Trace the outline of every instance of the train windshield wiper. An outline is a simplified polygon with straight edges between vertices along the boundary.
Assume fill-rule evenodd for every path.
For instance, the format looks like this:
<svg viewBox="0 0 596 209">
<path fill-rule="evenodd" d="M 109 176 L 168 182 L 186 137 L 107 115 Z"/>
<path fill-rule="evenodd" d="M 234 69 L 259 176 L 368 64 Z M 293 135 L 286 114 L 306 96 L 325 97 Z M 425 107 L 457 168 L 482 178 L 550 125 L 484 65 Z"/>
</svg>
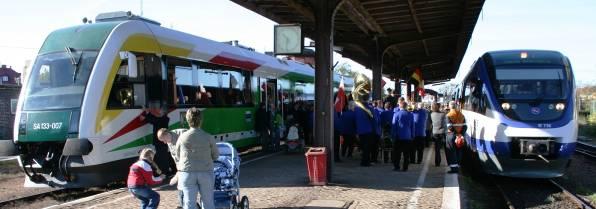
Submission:
<svg viewBox="0 0 596 209">
<path fill-rule="evenodd" d="M 75 59 L 74 55 L 73 54 L 73 49 L 70 47 L 65 47 L 65 50 L 68 54 L 70 58 L 71 62 L 71 64 L 75 66 L 75 68 L 73 74 L 73 82 L 77 81 L 76 80 L 76 77 L 78 73 L 79 67 L 79 62 L 82 56 L 82 51 L 79 55 L 78 59 Z"/>
</svg>

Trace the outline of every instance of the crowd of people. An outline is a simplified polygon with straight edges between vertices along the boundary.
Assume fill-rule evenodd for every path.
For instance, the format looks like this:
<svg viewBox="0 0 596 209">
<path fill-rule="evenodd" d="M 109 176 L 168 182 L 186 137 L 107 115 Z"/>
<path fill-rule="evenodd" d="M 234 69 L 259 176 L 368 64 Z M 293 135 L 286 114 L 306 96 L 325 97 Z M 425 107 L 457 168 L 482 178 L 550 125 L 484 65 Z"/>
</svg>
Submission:
<svg viewBox="0 0 596 209">
<path fill-rule="evenodd" d="M 389 94 L 383 101 L 361 102 L 356 101 L 351 97 L 346 96 L 344 108 L 334 114 L 334 145 L 334 154 L 333 158 L 335 162 L 342 162 L 342 158 L 352 158 L 356 147 L 361 153 L 360 166 L 370 166 L 379 162 L 379 152 L 390 149 L 392 154 L 391 159 L 394 164 L 394 171 L 407 171 L 409 164 L 421 164 L 423 159 L 424 148 L 430 146 L 430 142 L 434 142 L 435 160 L 435 166 L 441 166 L 441 150 L 444 149 L 450 173 L 457 173 L 461 154 L 460 148 L 456 141 L 463 141 L 461 136 L 466 132 L 465 120 L 455 102 L 450 102 L 448 106 L 435 103 L 427 105 L 423 103 L 409 102 L 402 97 L 396 96 L 395 92 L 389 89 Z M 291 126 L 298 129 L 298 136 L 293 132 L 293 138 L 297 137 L 303 140 L 306 146 L 313 144 L 313 108 L 312 104 L 302 101 L 287 104 L 283 111 L 277 109 L 275 105 L 271 105 L 267 108 L 262 103 L 256 113 L 255 129 L 259 134 L 264 151 L 277 151 L 279 147 L 279 141 L 290 133 L 285 126 Z"/>
<path fill-rule="evenodd" d="M 450 168 L 449 173 L 457 173 L 461 156 L 461 148 L 463 144 L 463 135 L 466 131 L 465 119 L 455 102 L 451 101 L 447 107 L 434 102 L 429 108 L 422 103 L 408 102 L 402 97 L 398 97 L 391 93 L 382 101 L 365 102 L 348 97 L 344 106 L 334 113 L 334 145 L 334 161 L 340 163 L 342 158 L 353 158 L 356 146 L 361 153 L 360 165 L 367 167 L 379 162 L 379 152 L 391 149 L 394 171 L 407 171 L 409 164 L 422 164 L 424 148 L 429 146 L 430 141 L 434 141 L 435 166 L 441 166 L 441 149 L 444 148 L 447 164 Z M 187 110 L 186 117 L 190 130 L 167 130 L 169 121 L 166 110 L 151 104 L 149 109 L 145 109 L 139 119 L 153 125 L 153 144 L 155 149 L 146 148 L 140 152 L 139 160 L 130 167 L 127 185 L 131 193 L 140 200 L 142 208 L 158 208 L 160 196 L 149 187 L 162 182 L 166 176 L 171 177 L 170 184 L 177 185 L 181 208 L 197 208 L 196 202 L 197 194 L 200 193 L 204 208 L 214 208 L 213 195 L 214 185 L 213 162 L 219 155 L 214 139 L 207 133 L 200 129 L 202 119 L 200 111 L 194 108 Z M 275 105 L 260 104 L 255 114 L 255 129 L 260 137 L 263 151 L 279 151 L 281 138 L 293 139 L 301 138 L 307 146 L 312 144 L 314 115 L 312 103 L 299 101 L 288 105 L 284 110 L 278 110 Z M 286 131 L 286 124 L 291 125 L 290 131 Z"/>
<path fill-rule="evenodd" d="M 341 145 L 341 151 L 337 151 L 334 160 L 341 163 L 341 157 L 351 158 L 356 144 L 361 152 L 360 165 L 366 167 L 379 162 L 379 152 L 384 150 L 391 149 L 394 171 L 407 171 L 409 164 L 421 164 L 423 159 L 424 148 L 430 146 L 430 142 L 434 141 L 435 161 L 435 166 L 441 166 L 441 149 L 445 149 L 445 156 L 447 160 L 447 164 L 450 168 L 449 173 L 457 173 L 461 156 L 461 146 L 463 142 L 463 135 L 466 130 L 465 119 L 455 102 L 450 102 L 448 107 L 436 103 L 426 106 L 422 103 L 408 102 L 402 97 L 398 98 L 391 92 L 383 101 L 375 101 L 367 103 L 349 101 L 344 109 L 340 112 L 336 112 L 335 119 L 335 133 L 343 138 Z"/>
</svg>

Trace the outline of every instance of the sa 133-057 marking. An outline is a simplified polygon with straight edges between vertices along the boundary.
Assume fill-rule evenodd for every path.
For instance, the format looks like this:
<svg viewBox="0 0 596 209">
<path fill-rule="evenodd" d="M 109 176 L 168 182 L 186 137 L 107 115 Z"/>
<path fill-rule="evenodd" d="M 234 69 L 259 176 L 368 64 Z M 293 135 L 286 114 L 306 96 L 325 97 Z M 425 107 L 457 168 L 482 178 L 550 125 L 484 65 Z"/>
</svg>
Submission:
<svg viewBox="0 0 596 209">
<path fill-rule="evenodd" d="M 62 125 L 62 122 L 55 122 L 53 123 L 33 123 L 33 129 L 36 130 L 42 130 L 57 129 L 61 129 Z"/>
</svg>

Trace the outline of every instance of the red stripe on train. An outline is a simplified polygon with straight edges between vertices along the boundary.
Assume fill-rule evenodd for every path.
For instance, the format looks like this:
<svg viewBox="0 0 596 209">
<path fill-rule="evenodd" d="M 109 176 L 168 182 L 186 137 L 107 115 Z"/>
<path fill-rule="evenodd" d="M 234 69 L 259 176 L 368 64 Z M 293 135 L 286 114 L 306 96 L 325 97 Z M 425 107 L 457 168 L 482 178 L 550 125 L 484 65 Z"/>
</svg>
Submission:
<svg viewBox="0 0 596 209">
<path fill-rule="evenodd" d="M 262 63 L 256 63 L 247 58 L 242 57 L 236 58 L 232 58 L 229 56 L 223 56 L 228 54 L 223 53 L 213 57 L 210 61 L 210 62 L 218 64 L 236 67 L 251 71 L 253 71 L 262 65 Z"/>
</svg>

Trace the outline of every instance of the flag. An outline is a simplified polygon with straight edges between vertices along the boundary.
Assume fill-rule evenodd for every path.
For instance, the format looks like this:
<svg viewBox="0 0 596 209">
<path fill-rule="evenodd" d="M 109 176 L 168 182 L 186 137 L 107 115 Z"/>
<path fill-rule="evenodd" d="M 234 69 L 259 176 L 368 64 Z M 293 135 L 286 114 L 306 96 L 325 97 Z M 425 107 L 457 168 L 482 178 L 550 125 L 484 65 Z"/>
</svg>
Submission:
<svg viewBox="0 0 596 209">
<path fill-rule="evenodd" d="M 338 112 L 342 112 L 344 105 L 345 107 L 346 102 L 345 100 L 346 98 L 344 90 L 344 81 L 343 76 L 340 80 L 340 81 L 337 94 L 335 101 L 335 111 Z"/>
<path fill-rule="evenodd" d="M 425 95 L 424 88 L 424 82 L 420 68 L 416 68 L 413 74 L 412 73 L 412 78 L 418 82 L 416 89 L 421 97 Z"/>
</svg>

